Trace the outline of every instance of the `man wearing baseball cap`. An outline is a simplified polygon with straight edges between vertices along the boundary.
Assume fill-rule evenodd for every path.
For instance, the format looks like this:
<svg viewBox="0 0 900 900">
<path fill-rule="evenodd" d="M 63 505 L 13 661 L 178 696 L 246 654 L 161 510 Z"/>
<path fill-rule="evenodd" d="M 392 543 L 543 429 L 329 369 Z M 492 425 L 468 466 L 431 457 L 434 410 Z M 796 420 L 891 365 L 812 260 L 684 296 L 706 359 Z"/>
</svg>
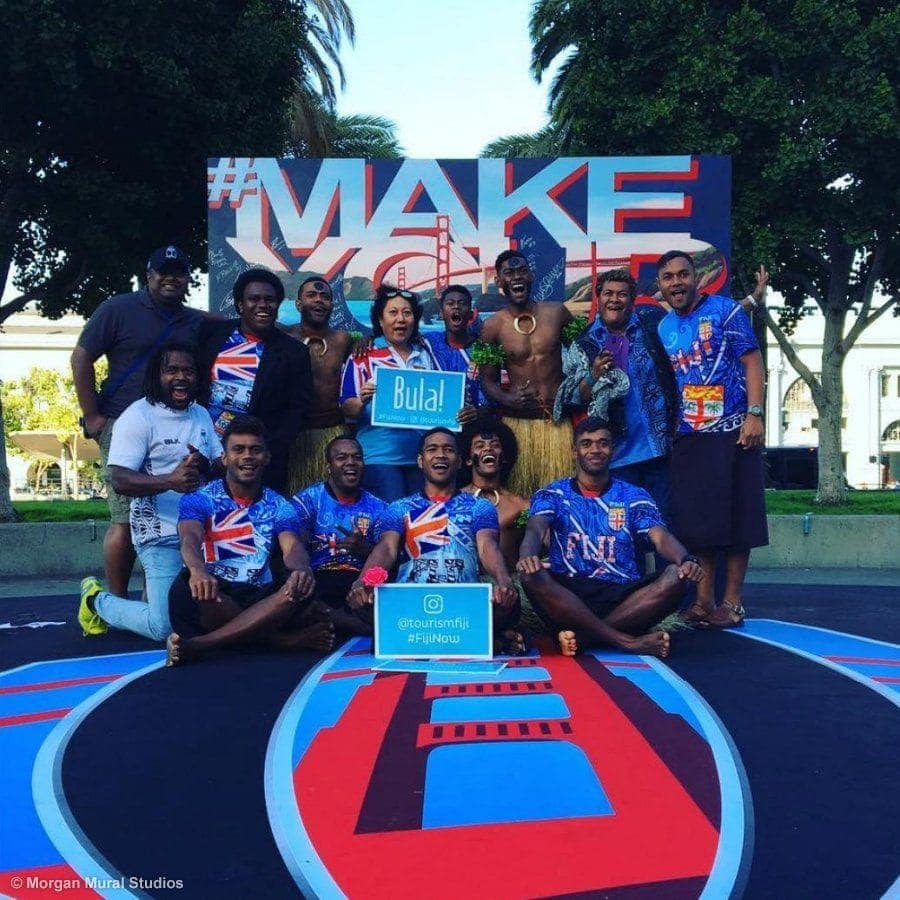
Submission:
<svg viewBox="0 0 900 900">
<path fill-rule="evenodd" d="M 107 486 L 111 522 L 104 540 L 104 564 L 109 591 L 120 596 L 127 596 L 128 584 L 135 557 L 129 530 L 129 497 L 120 496 L 112 488 L 107 469 L 107 459 L 114 421 L 125 409 L 142 395 L 142 385 L 148 360 L 159 347 L 170 341 L 195 343 L 204 313 L 184 305 L 191 266 L 187 257 L 177 246 L 169 245 L 154 250 L 147 263 L 146 287 L 136 292 L 116 295 L 100 304 L 84 327 L 71 357 L 71 363 L 85 435 L 96 440 L 100 446 L 104 480 Z M 109 373 L 97 391 L 95 362 L 106 355 Z"/>
</svg>

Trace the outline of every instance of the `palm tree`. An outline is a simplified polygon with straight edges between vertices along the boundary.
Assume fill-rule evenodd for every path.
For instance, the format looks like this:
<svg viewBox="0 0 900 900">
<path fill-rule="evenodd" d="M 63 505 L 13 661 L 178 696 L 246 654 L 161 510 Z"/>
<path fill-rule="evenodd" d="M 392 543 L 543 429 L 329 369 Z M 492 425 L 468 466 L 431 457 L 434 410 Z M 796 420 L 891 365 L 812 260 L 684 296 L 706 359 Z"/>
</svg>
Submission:
<svg viewBox="0 0 900 900">
<path fill-rule="evenodd" d="M 551 123 L 534 134 L 525 134 L 511 135 L 498 138 L 491 142 L 482 149 L 480 156 L 492 158 L 550 157 L 561 155 L 561 143 L 560 134 L 556 126 Z"/>
</svg>

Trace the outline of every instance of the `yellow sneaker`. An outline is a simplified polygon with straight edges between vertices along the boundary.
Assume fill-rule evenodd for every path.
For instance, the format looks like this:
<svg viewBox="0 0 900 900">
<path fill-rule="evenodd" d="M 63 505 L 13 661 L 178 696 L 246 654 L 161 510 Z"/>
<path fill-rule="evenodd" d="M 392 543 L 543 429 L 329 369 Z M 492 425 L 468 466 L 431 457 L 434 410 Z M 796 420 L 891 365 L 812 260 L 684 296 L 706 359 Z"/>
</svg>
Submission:
<svg viewBox="0 0 900 900">
<path fill-rule="evenodd" d="M 80 602 L 78 612 L 78 620 L 83 630 L 84 636 L 94 636 L 104 634 L 108 631 L 108 626 L 94 609 L 93 602 L 96 597 L 103 589 L 97 578 L 93 576 L 88 576 L 82 580 L 81 587 Z"/>
</svg>

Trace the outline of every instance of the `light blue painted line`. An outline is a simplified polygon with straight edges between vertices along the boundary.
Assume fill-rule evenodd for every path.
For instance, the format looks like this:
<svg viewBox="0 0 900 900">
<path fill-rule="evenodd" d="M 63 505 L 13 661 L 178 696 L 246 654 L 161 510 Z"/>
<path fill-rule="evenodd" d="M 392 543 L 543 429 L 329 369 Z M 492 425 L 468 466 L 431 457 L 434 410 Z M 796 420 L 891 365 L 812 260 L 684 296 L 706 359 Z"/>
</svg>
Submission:
<svg viewBox="0 0 900 900">
<path fill-rule="evenodd" d="M 80 657 L 27 663 L 0 673 L 0 686 L 5 687 L 18 686 L 90 676 L 123 673 L 123 665 L 130 670 L 135 667 L 130 664 L 146 665 L 153 661 L 165 658 L 165 651 L 159 650 L 143 651 L 113 654 L 91 657 Z"/>
<path fill-rule="evenodd" d="M 884 894 L 881 900 L 900 900 L 900 876 L 898 878 Z"/>
<path fill-rule="evenodd" d="M 718 845 L 712 867 L 700 900 L 716 900 L 741 896 L 747 881 L 753 854 L 754 836 L 754 818 L 752 798 L 746 772 L 735 743 L 722 722 L 703 697 L 689 684 L 658 659 L 642 656 L 645 661 L 680 692 L 699 723 L 712 752 L 719 782 L 721 815 Z"/>
<path fill-rule="evenodd" d="M 442 673 L 434 672 L 427 674 L 426 685 L 473 684 L 485 684 L 519 682 L 524 683 L 550 681 L 550 675 L 545 668 L 536 666 L 520 667 L 507 667 L 491 676 L 473 675 L 463 675 L 452 673 Z M 523 696 L 528 692 L 522 691 Z"/>
<path fill-rule="evenodd" d="M 536 695 L 514 695 L 438 698 L 433 701 L 430 722 L 434 724 L 444 724 L 466 722 L 477 722 L 564 719 L 569 717 L 570 713 L 562 697 L 557 694 Z"/>
<path fill-rule="evenodd" d="M 650 668 L 616 667 L 614 663 L 608 663 L 612 674 L 630 681 L 660 708 L 667 713 L 680 716 L 700 737 L 705 738 L 699 722 L 682 695 L 671 683 L 660 678 L 659 673 Z"/>
<path fill-rule="evenodd" d="M 106 684 L 115 682 L 96 682 L 55 689 L 0 695 L 0 717 L 15 716 L 66 709 L 71 710 L 87 699 Z"/>
<path fill-rule="evenodd" d="M 849 668 L 845 665 L 837 663 L 822 656 L 783 642 L 755 634 L 745 628 L 732 630 L 732 633 L 748 639 L 771 645 L 817 663 L 851 679 L 881 695 L 900 709 L 900 692 L 892 690 L 891 686 L 878 682 Z M 842 635 L 842 632 L 830 632 L 835 635 Z M 896 645 L 884 644 L 891 647 Z M 856 655 L 854 654 L 839 654 L 843 655 Z"/>
<path fill-rule="evenodd" d="M 344 895 L 317 853 L 302 820 L 296 801 L 293 782 L 295 737 L 303 712 L 313 692 L 324 674 L 337 669 L 351 643 L 344 646 L 309 671 L 285 703 L 273 728 L 267 748 L 264 772 L 264 783 L 267 813 L 274 838 L 285 864 L 303 895 L 328 900 L 346 900 Z"/>
<path fill-rule="evenodd" d="M 64 717 L 52 731 L 37 753 L 32 775 L 32 794 L 36 810 L 46 833 L 64 859 L 81 878 L 93 878 L 99 883 L 109 884 L 114 882 L 125 883 L 125 877 L 115 869 L 94 846 L 78 824 L 68 804 L 62 782 L 62 766 L 64 754 L 71 737 L 89 714 L 103 702 L 133 681 L 164 666 L 163 660 L 138 669 L 103 687 Z M 140 897 L 144 895 L 121 888 L 110 887 L 99 891 L 106 898 Z"/>
<path fill-rule="evenodd" d="M 768 619 L 748 619 L 743 629 L 736 629 L 734 633 L 744 633 L 787 643 L 809 652 L 823 655 L 833 655 L 884 658 L 900 661 L 900 647 L 892 643 L 819 627 Z M 837 649 L 833 643 L 836 637 L 840 639 L 841 644 Z M 786 640 L 786 636 L 790 636 L 790 640 Z"/>
</svg>

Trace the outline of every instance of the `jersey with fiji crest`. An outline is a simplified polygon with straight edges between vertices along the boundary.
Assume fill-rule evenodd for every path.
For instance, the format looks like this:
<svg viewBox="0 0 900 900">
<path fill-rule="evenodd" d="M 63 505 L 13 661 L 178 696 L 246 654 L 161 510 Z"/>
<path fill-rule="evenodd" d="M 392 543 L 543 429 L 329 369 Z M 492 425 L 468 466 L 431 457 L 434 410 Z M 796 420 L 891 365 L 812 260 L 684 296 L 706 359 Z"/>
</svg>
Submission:
<svg viewBox="0 0 900 900">
<path fill-rule="evenodd" d="M 531 500 L 530 515 L 547 517 L 550 527 L 550 545 L 549 558 L 551 571 L 556 574 L 597 579 L 615 583 L 624 583 L 641 579 L 636 559 L 635 535 L 648 533 L 651 528 L 664 524 L 656 504 L 645 490 L 613 476 L 603 495 L 591 496 L 583 494 L 574 478 L 560 479 L 537 491 Z"/>
<path fill-rule="evenodd" d="M 481 529 L 500 530 L 496 510 L 490 502 L 468 493 L 458 493 L 446 500 L 430 499 L 420 492 L 389 504 L 377 521 L 374 536 L 376 541 L 387 531 L 394 531 L 401 536 L 400 564 L 397 582 L 431 583 L 470 583 L 479 581 L 479 565 L 476 536 Z"/>
<path fill-rule="evenodd" d="M 336 497 L 325 482 L 319 482 L 295 494 L 291 501 L 298 515 L 300 533 L 307 535 L 306 545 L 313 571 L 360 571 L 366 560 L 337 547 L 338 543 L 355 531 L 361 533 L 371 544 L 375 521 L 386 507 L 385 502 L 363 489 L 354 502 L 345 502 Z"/>
<path fill-rule="evenodd" d="M 746 353 L 759 348 L 749 319 L 741 307 L 729 298 L 712 295 L 703 297 L 691 313 L 682 316 L 670 311 L 658 324 L 659 336 L 672 365 L 681 399 L 680 432 L 726 432 L 740 428 L 746 415 L 747 403 L 745 375 L 740 359 Z"/>
<path fill-rule="evenodd" d="M 195 520 L 203 524 L 204 534 L 201 551 L 208 572 L 226 581 L 255 585 L 264 585 L 273 581 L 269 563 L 273 543 L 283 531 L 299 531 L 296 513 L 290 502 L 269 487 L 263 487 L 260 494 L 254 502 L 244 505 L 232 497 L 226 487 L 222 479 L 211 482 L 200 490 L 181 498 L 178 521 Z"/>
</svg>

